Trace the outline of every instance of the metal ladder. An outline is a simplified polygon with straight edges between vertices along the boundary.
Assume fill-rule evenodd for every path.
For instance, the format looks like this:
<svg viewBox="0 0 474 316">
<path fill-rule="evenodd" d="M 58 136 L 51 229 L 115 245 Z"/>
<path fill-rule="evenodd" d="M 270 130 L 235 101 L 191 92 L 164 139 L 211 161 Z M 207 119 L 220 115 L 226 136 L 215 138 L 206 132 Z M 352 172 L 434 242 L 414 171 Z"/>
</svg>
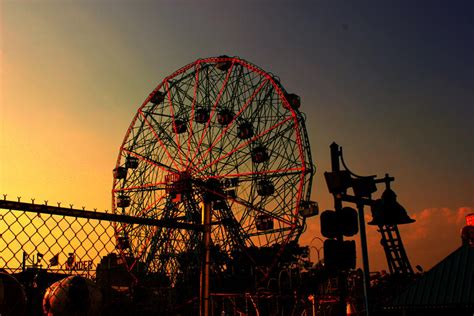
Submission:
<svg viewBox="0 0 474 316">
<path fill-rule="evenodd" d="M 391 274 L 403 274 L 405 275 L 414 273 L 411 265 L 408 258 L 404 247 L 402 241 L 398 228 L 396 224 L 392 225 L 380 225 L 378 230 L 382 236 L 381 243 L 384 249 L 389 268 Z"/>
</svg>

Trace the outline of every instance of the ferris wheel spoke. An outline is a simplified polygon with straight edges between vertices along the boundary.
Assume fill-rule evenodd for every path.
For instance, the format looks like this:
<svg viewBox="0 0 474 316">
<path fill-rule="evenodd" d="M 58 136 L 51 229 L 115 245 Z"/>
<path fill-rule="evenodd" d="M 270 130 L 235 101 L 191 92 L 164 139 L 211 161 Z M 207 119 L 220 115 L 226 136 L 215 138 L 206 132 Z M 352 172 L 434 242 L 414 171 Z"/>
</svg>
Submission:
<svg viewBox="0 0 474 316">
<path fill-rule="evenodd" d="M 298 119 L 296 115 L 295 114 L 293 118 L 295 123 L 295 128 L 296 134 L 295 132 L 296 140 L 296 141 L 298 145 L 299 155 L 303 166 L 306 166 L 305 159 L 304 161 L 305 157 L 303 146 L 303 141 L 302 141 L 299 129 Z"/>
<path fill-rule="evenodd" d="M 141 211 L 136 214 L 137 217 L 142 217 L 144 215 L 153 208 L 161 202 L 165 196 L 166 195 L 162 195 L 156 200 L 151 203 Z"/>
<path fill-rule="evenodd" d="M 153 121 L 149 123 L 153 123 L 156 125 L 155 126 L 164 137 L 162 140 L 165 146 L 167 145 L 175 151 L 180 153 L 184 155 L 186 154 L 183 150 L 183 148 L 179 147 L 171 135 L 170 136 L 167 132 L 156 119 L 152 116 L 148 117 Z M 177 165 L 176 159 L 176 155 L 174 159 L 172 159 L 172 160 L 175 165 Z M 171 115 L 167 117 L 171 119 L 173 119 Z M 172 120 L 169 124 L 173 125 Z M 180 168 L 176 168 L 176 170 L 181 170 Z M 171 156 L 171 152 L 168 150 L 168 153 L 169 151 Z"/>
<path fill-rule="evenodd" d="M 146 234 L 146 236 L 147 236 L 142 244 L 141 243 L 141 248 L 139 248 L 140 245 L 137 245 L 136 254 L 137 254 L 135 258 L 140 259 L 144 253 L 145 253 L 146 249 L 151 241 L 152 237 L 156 232 L 156 231 L 160 228 L 156 226 L 154 227 L 153 228 L 153 233 L 151 234 Z M 135 260 L 129 267 L 128 265 L 128 270 L 131 271 L 132 271 L 135 265 L 137 264 L 138 260 Z M 134 235 L 133 232 L 134 231 L 128 231 L 129 235 Z M 139 235 L 136 237 L 140 237 Z"/>
<path fill-rule="evenodd" d="M 122 152 L 123 151 L 145 162 L 150 165 L 154 166 L 160 169 L 169 173 L 178 174 L 179 172 L 179 170 L 177 170 L 165 165 L 154 160 L 143 156 L 127 149 L 126 148 L 122 148 Z"/>
<path fill-rule="evenodd" d="M 164 242 L 166 242 L 167 238 L 159 238 L 165 235 L 166 236 L 173 236 L 170 232 L 174 228 L 162 228 L 158 229 L 155 229 L 154 233 L 149 235 L 148 237 L 150 245 L 145 262 L 146 265 L 149 265 L 152 260 L 154 255 L 158 249 L 161 249 Z M 161 219 L 169 219 L 174 218 L 177 212 L 174 208 L 170 207 L 171 203 L 172 204 L 170 196 L 167 196 L 166 203 L 164 211 L 161 215 Z"/>
<path fill-rule="evenodd" d="M 252 143 L 256 140 L 269 133 L 280 126 L 284 124 L 291 119 L 291 117 L 282 121 L 268 129 L 251 138 L 250 140 L 245 142 L 233 149 L 233 150 L 213 161 L 197 171 L 197 173 L 200 173 L 211 166 L 217 163 L 223 159 L 230 156 L 241 149 Z"/>
<path fill-rule="evenodd" d="M 237 96 L 238 94 L 238 89 L 239 85 L 244 77 L 244 72 L 245 68 L 243 67 L 235 67 L 235 71 L 233 73 L 232 79 L 230 83 L 224 92 L 224 100 L 222 103 L 224 107 L 231 107 L 231 108 L 235 105 L 230 102 L 233 98 L 233 96 Z"/>
<path fill-rule="evenodd" d="M 162 250 L 160 251 L 163 256 L 160 256 L 161 265 L 163 266 L 167 266 L 168 265 L 170 260 L 170 256 L 164 256 L 164 254 L 168 254 L 170 253 L 169 249 L 173 249 L 172 246 L 174 239 L 173 241 L 172 235 L 173 237 L 176 230 L 172 228 L 167 231 L 167 238 L 165 238 L 166 241 L 164 242 L 163 247 L 159 247 L 159 245 L 154 246 L 158 249 L 162 248 Z M 145 261 L 150 263 L 153 259 L 154 251 L 150 251 L 147 256 L 150 257 Z"/>
<path fill-rule="evenodd" d="M 190 128 L 188 136 L 188 144 L 191 136 L 193 132 L 193 121 L 196 101 L 197 99 L 197 92 L 200 69 L 200 63 L 194 66 L 194 71 L 181 78 L 177 81 L 169 88 L 170 92 L 173 91 L 173 102 L 178 108 L 178 112 L 183 116 L 183 108 L 187 115 L 187 111 L 190 107 L 190 119 L 185 121 L 189 121 Z M 186 146 L 187 141 L 183 139 L 181 148 L 178 149 L 186 159 L 186 163 L 183 167 L 183 170 L 189 161 L 189 154 L 186 153 Z M 193 92 L 189 93 L 192 88 Z M 170 118 L 174 117 L 171 114 Z M 202 67 L 205 69 L 208 67 Z M 174 112 L 174 106 L 173 109 Z"/>
<path fill-rule="evenodd" d="M 149 246 L 159 230 L 159 228 L 158 227 L 154 227 L 153 232 L 152 234 L 148 234 L 146 238 L 144 243 L 141 248 L 138 252 L 138 254 L 137 258 L 139 259 L 143 257 L 145 255 L 147 247 Z"/>
<path fill-rule="evenodd" d="M 280 176 L 297 175 L 301 174 L 302 168 L 289 168 L 287 169 L 268 170 L 256 171 L 251 171 L 231 174 L 215 175 L 207 176 L 203 176 L 202 179 L 217 179 L 234 178 L 240 178 L 238 179 L 249 177 L 249 181 L 255 178 L 253 176 L 273 174 L 276 176 Z"/>
<path fill-rule="evenodd" d="M 251 241 L 249 237 L 243 228 L 238 222 L 230 208 L 226 207 L 226 208 L 217 214 L 221 214 L 220 218 L 222 225 L 217 225 L 218 228 L 220 228 L 233 238 L 232 239 L 236 245 L 245 245 Z"/>
<path fill-rule="evenodd" d="M 165 81 L 165 85 L 167 92 L 167 97 L 169 102 L 170 108 L 170 112 L 172 117 L 172 121 L 173 129 L 175 134 L 176 144 L 178 148 L 178 155 L 182 166 L 183 164 L 183 160 L 181 154 L 182 150 L 180 145 L 179 136 L 176 123 L 176 118 L 171 97 L 171 92 L 169 86 L 169 81 Z"/>
<path fill-rule="evenodd" d="M 195 79 L 193 96 L 191 108 L 190 130 L 190 131 L 188 139 L 188 148 L 186 156 L 186 160 L 188 161 L 186 163 L 188 166 L 189 162 L 189 158 L 191 147 L 191 139 L 193 135 L 193 125 L 195 113 L 195 105 L 197 97 L 197 91 L 199 84 L 199 69 L 201 64 L 199 62 L 195 67 Z"/>
<path fill-rule="evenodd" d="M 165 147 L 163 142 L 154 129 L 144 114 L 140 109 L 139 112 L 149 129 L 155 137 L 158 142 L 159 142 L 160 146 L 164 151 L 172 163 L 175 165 L 176 169 L 180 170 L 177 164 L 170 154 L 166 147 Z"/>
<path fill-rule="evenodd" d="M 255 100 L 255 106 L 247 108 L 245 112 L 245 118 L 250 121 L 253 119 L 254 123 L 266 118 L 271 118 L 271 114 L 267 112 L 272 109 L 268 109 L 267 102 L 270 98 L 271 99 L 274 93 L 273 85 L 269 85 L 269 89 L 263 97 L 264 98 L 259 98 Z M 247 111 L 251 111 L 250 113 L 246 113 Z M 253 110 L 251 109 L 254 108 Z"/>
<path fill-rule="evenodd" d="M 220 140 L 225 134 L 236 119 L 249 105 L 255 97 L 265 85 L 269 82 L 266 78 L 260 85 L 252 94 L 249 99 L 245 102 L 244 106 L 240 109 L 232 120 L 216 138 L 215 140 L 206 151 L 204 155 L 199 158 L 198 162 L 194 165 L 199 165 L 204 158 L 208 155 Z M 197 156 L 194 156 L 193 158 L 193 159 Z"/>
<path fill-rule="evenodd" d="M 209 126 L 214 115 L 217 107 L 225 89 L 226 89 L 230 75 L 232 72 L 234 66 L 234 62 L 233 61 L 230 67 L 227 72 L 226 76 L 220 89 L 217 97 L 212 108 L 209 119 L 207 122 L 203 132 L 201 134 L 200 140 L 199 140 L 192 157 L 190 162 L 187 164 L 188 168 L 193 161 L 198 153 L 204 139 L 207 134 L 207 130 L 209 129 Z M 190 137 L 189 140 L 191 139 Z"/>
<path fill-rule="evenodd" d="M 226 194 L 212 190 L 204 186 L 201 186 L 204 190 L 208 192 L 217 196 L 219 196 L 224 199 L 228 199 L 247 208 L 247 210 L 251 210 L 256 212 L 262 214 L 268 215 L 277 220 L 288 225 L 292 225 L 293 224 L 289 221 L 276 215 L 269 211 L 256 207 L 252 204 L 245 201 L 236 197 L 236 198 L 231 197 L 226 195 Z"/>
</svg>

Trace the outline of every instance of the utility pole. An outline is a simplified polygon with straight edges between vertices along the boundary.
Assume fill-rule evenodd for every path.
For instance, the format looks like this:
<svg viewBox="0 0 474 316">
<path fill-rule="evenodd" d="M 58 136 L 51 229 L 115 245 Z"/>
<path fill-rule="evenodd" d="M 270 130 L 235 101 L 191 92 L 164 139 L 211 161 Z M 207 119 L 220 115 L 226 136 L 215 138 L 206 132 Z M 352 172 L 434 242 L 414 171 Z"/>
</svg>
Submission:
<svg viewBox="0 0 474 316">
<path fill-rule="evenodd" d="M 370 276 L 369 263 L 367 243 L 364 214 L 364 204 L 358 200 L 357 204 L 359 221 L 359 226 L 361 245 L 363 264 L 363 283 L 364 299 L 365 311 L 366 309 L 365 315 L 369 316 L 368 290 L 370 286 Z"/>
<path fill-rule="evenodd" d="M 338 282 L 339 296 L 338 311 L 338 315 L 347 315 L 346 309 L 347 291 L 347 279 L 345 271 L 339 270 L 338 273 Z M 339 153 L 340 153 L 339 145 L 334 142 L 330 145 L 331 161 L 331 168 L 332 172 L 336 172 L 340 171 Z M 333 194 L 334 200 L 334 206 L 336 214 L 341 212 L 342 207 L 342 203 L 341 199 L 336 195 L 338 194 Z M 342 233 L 339 233 L 335 240 L 341 243 L 343 242 L 343 237 Z"/>
</svg>

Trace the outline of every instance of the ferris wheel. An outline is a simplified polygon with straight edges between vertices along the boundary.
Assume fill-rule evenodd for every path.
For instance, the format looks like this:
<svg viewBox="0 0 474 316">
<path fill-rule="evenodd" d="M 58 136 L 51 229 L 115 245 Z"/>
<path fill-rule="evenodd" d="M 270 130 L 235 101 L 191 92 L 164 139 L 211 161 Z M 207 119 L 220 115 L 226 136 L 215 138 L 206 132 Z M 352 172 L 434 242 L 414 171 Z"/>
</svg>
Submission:
<svg viewBox="0 0 474 316">
<path fill-rule="evenodd" d="M 297 95 L 286 92 L 277 77 L 240 58 L 223 56 L 196 60 L 166 77 L 150 94 L 139 108 L 127 131 L 120 149 L 114 173 L 113 192 L 113 209 L 115 213 L 194 224 L 202 224 L 202 209 L 206 198 L 212 202 L 211 221 L 211 240 L 213 248 L 222 256 L 230 260 L 234 251 L 251 247 L 273 246 L 284 247 L 288 242 L 296 240 L 305 228 L 305 217 L 315 214 L 315 203 L 310 201 L 311 184 L 314 171 L 303 115 L 299 110 L 300 99 Z M 173 227 L 156 227 L 132 224 L 116 224 L 115 229 L 118 240 L 126 241 L 122 248 L 135 261 L 129 266 L 142 265 L 147 272 L 167 274 L 173 283 L 173 277 L 183 269 L 183 258 L 199 254 L 202 235 L 199 231 Z"/>
</svg>

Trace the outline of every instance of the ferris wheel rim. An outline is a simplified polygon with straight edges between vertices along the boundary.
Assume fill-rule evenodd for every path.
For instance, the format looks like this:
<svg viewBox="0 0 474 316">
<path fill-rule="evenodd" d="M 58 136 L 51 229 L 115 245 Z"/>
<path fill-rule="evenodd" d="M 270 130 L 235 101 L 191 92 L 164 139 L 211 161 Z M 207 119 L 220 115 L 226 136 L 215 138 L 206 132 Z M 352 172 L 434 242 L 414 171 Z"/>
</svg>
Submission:
<svg viewBox="0 0 474 316">
<path fill-rule="evenodd" d="M 287 110 L 291 112 L 291 116 L 288 120 L 292 120 L 295 128 L 296 141 L 299 153 L 301 168 L 293 171 L 298 172 L 299 176 L 299 184 L 298 195 L 296 199 L 299 203 L 303 198 L 303 188 L 305 184 L 305 178 L 308 173 L 312 173 L 312 165 L 305 161 L 306 156 L 304 145 L 301 137 L 305 137 L 299 131 L 300 127 L 304 129 L 297 110 L 293 109 L 286 98 L 284 89 L 274 77 L 257 66 L 237 57 L 211 57 L 199 59 L 182 67 L 170 75 L 164 78 L 162 82 L 152 91 L 139 108 L 132 121 L 128 129 L 120 148 L 120 153 L 117 159 L 116 168 L 120 167 L 122 158 L 121 152 L 127 152 L 126 143 L 131 133 L 132 128 L 137 121 L 141 117 L 146 120 L 144 110 L 154 96 L 165 87 L 168 94 L 170 94 L 170 81 L 177 76 L 182 74 L 191 69 L 199 67 L 203 64 L 215 64 L 219 62 L 231 62 L 231 69 L 236 63 L 252 71 L 257 73 L 266 79 L 261 85 L 270 83 L 277 93 L 283 106 Z M 298 212 L 298 205 L 293 211 L 294 221 L 288 223 L 291 228 L 292 232 L 286 235 L 286 238 L 281 243 L 286 244 L 294 236 L 293 232 L 298 229 Z M 112 200 L 113 206 L 113 212 L 117 211 L 115 196 L 121 190 L 116 190 L 117 179 L 114 179 L 113 188 L 113 196 Z M 163 170 L 174 174 L 178 174 L 187 170 L 174 169 L 169 167 Z M 174 113 L 173 115 L 173 126 L 176 139 L 178 136 Z M 247 144 L 251 143 L 258 138 L 259 135 L 255 135 Z M 155 182 L 154 185 L 164 185 L 167 183 L 161 182 Z M 201 168 L 196 171 L 201 172 L 206 168 Z M 194 108 L 193 106 L 192 113 L 194 120 Z M 134 155 L 130 150 L 129 155 Z M 196 70 L 196 78 L 199 73 Z M 237 175 L 235 176 L 243 176 L 241 174 Z M 212 176 L 207 177 L 212 179 Z M 195 171 L 193 167 L 191 170 Z M 140 159 L 136 154 L 135 156 Z"/>
</svg>

